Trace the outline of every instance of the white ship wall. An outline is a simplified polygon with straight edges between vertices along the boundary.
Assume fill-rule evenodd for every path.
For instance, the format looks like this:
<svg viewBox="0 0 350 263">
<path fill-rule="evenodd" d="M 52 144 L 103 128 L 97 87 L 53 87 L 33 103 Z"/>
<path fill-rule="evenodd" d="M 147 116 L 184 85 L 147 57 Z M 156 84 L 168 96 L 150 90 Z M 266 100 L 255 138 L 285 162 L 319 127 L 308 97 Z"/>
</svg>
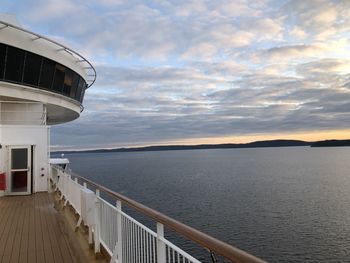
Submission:
<svg viewBox="0 0 350 263">
<path fill-rule="evenodd" d="M 49 157 L 49 147 L 48 143 L 49 137 L 49 126 L 35 126 L 13 125 L 0 125 L 0 141 L 1 145 L 0 154 L 0 171 L 5 172 L 7 176 L 7 183 L 9 179 L 9 146 L 33 146 L 34 151 L 33 158 L 33 167 L 31 167 L 33 174 L 33 192 L 48 191 Z"/>
<path fill-rule="evenodd" d="M 46 119 L 45 118 L 45 106 L 41 103 L 31 103 L 7 102 L 5 103 L 0 103 L 0 123 L 10 125 L 20 124 L 37 125 L 41 125 L 45 124 Z"/>
</svg>

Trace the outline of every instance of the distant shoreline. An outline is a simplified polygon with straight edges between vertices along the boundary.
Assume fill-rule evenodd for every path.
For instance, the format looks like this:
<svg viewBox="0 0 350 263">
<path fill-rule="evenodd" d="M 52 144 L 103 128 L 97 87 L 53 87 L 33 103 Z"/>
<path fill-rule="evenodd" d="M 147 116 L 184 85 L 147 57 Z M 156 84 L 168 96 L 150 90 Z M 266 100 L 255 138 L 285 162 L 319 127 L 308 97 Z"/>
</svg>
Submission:
<svg viewBox="0 0 350 263">
<path fill-rule="evenodd" d="M 54 151 L 50 153 L 57 153 L 55 154 L 63 153 L 67 154 L 76 153 L 98 153 L 121 152 L 131 152 L 154 151 L 165 151 L 182 150 L 217 149 L 226 149 L 249 148 L 279 147 L 311 146 L 309 147 L 333 147 L 350 146 L 350 140 L 328 140 L 313 142 L 309 142 L 298 140 L 282 140 L 277 140 L 257 141 L 248 143 L 232 144 L 234 143 L 220 144 L 212 144 L 190 145 L 166 145 L 150 146 L 130 148 L 120 148 L 106 149 L 84 150 L 72 150 Z"/>
</svg>

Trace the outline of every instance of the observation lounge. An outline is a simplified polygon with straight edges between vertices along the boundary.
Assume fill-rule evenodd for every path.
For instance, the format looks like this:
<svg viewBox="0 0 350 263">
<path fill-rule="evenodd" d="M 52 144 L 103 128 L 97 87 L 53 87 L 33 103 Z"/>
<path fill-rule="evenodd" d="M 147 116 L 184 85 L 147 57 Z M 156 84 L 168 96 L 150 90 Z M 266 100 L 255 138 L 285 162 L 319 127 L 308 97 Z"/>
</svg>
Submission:
<svg viewBox="0 0 350 263">
<path fill-rule="evenodd" d="M 45 125 L 52 125 L 71 121 L 79 117 L 83 108 L 82 104 L 85 92 L 95 81 L 96 77 L 96 72 L 90 63 L 81 55 L 69 48 L 45 37 L 21 28 L 18 24 L 14 25 L 7 22 L 1 21 L 2 16 L 0 15 L 0 96 L 1 101 L 11 100 L 22 101 L 40 102 L 46 107 Z"/>
<path fill-rule="evenodd" d="M 86 81 L 77 73 L 65 66 L 53 60 L 26 50 L 0 43 L 0 81 L 12 83 L 47 91 L 62 95 L 70 98 L 80 103 L 82 103 L 85 91 L 87 87 Z"/>
</svg>

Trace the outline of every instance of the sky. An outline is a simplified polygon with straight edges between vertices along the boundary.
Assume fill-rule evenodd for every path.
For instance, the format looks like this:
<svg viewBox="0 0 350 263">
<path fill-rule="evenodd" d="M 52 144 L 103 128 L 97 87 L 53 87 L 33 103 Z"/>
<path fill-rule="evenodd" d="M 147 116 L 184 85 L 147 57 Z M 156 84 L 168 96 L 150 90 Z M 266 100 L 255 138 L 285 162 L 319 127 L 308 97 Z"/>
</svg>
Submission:
<svg viewBox="0 0 350 263">
<path fill-rule="evenodd" d="M 246 0 L 178 0 L 174 1 L 98 0 L 0 0 L 0 11 L 15 14 L 23 27 L 56 40 L 74 49 L 90 60 L 97 70 L 97 82 L 86 92 L 84 103 L 85 109 L 80 118 L 72 122 L 51 127 L 51 143 L 55 149 L 84 149 L 163 144 L 232 143 L 276 138 L 315 140 L 336 138 L 341 139 L 350 138 L 350 1 L 310 0 L 277 1 L 261 0 L 252 1 Z"/>
</svg>

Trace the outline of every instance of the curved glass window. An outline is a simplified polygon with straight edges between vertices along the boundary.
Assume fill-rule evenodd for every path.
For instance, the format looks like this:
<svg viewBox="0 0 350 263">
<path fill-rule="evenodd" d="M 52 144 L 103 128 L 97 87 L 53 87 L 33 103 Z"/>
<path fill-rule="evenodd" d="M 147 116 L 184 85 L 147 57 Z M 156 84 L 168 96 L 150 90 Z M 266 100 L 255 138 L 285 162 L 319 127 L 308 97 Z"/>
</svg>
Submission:
<svg viewBox="0 0 350 263">
<path fill-rule="evenodd" d="M 0 45 L 0 79 L 3 79 L 4 75 L 5 66 L 6 50 L 6 46 L 4 45 Z"/>
<path fill-rule="evenodd" d="M 27 53 L 26 55 L 24 69 L 23 78 L 23 82 L 31 85 L 38 86 L 39 82 L 40 72 L 41 68 L 42 58 L 32 53 Z"/>
<path fill-rule="evenodd" d="M 5 74 L 4 79 L 9 81 L 13 81 L 18 83 L 22 82 L 23 71 L 24 59 L 25 55 L 24 51 L 13 47 L 8 46 L 7 49 L 7 54 L 5 68 Z"/>
<path fill-rule="evenodd" d="M 31 52 L 0 43 L 0 81 L 10 82 L 30 86 L 41 89 L 46 90 L 66 96 L 78 101 L 82 102 L 87 85 L 84 79 L 80 75 L 68 68 L 54 61 Z"/>
</svg>

